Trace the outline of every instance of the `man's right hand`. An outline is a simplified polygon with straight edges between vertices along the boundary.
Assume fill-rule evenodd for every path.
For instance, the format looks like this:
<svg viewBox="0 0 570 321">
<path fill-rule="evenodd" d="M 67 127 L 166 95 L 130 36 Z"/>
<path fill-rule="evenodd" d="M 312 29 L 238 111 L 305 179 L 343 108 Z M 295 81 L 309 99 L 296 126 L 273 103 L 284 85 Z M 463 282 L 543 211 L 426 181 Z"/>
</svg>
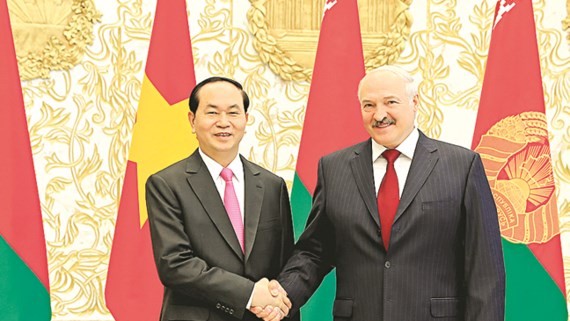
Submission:
<svg viewBox="0 0 570 321">
<path fill-rule="evenodd" d="M 280 320 L 288 314 L 291 307 L 291 302 L 287 296 L 287 294 L 277 281 L 274 280 L 270 282 L 266 277 L 255 283 L 250 310 L 259 318 L 261 318 L 266 321 L 276 321 Z"/>
</svg>

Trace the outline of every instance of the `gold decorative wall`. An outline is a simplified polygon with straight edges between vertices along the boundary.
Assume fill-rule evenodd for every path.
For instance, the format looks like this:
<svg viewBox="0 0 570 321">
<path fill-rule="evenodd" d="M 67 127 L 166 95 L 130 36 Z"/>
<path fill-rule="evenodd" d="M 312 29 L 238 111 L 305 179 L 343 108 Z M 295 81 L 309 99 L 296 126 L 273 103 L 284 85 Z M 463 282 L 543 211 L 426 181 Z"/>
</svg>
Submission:
<svg viewBox="0 0 570 321">
<path fill-rule="evenodd" d="M 284 80 L 301 80 L 310 81 L 318 40 L 321 21 L 324 10 L 324 1 L 304 0 L 279 0 L 275 1 L 257 0 L 250 0 L 251 6 L 248 12 L 249 29 L 254 36 L 254 46 L 264 63 Z M 360 0 L 359 7 L 363 48 L 366 68 L 371 69 L 387 63 L 394 63 L 405 46 L 405 42 L 409 36 L 412 19 L 408 9 L 411 1 L 395 0 L 378 1 L 374 0 Z"/>
<path fill-rule="evenodd" d="M 566 6 L 567 14 L 566 19 L 562 22 L 563 28 L 568 34 L 567 36 L 566 34 L 566 39 L 568 39 L 568 43 L 570 43 L 570 0 L 566 0 Z"/>
<path fill-rule="evenodd" d="M 68 70 L 81 60 L 87 46 L 92 44 L 94 39 L 93 24 L 100 21 L 100 15 L 96 10 L 92 0 L 28 1 L 7 0 L 10 10 L 11 22 L 20 71 L 21 79 L 27 80 L 39 77 L 47 78 L 51 70 Z"/>
<path fill-rule="evenodd" d="M 105 307 L 104 288 L 119 199 L 146 59 L 156 0 L 63 0 L 51 1 L 29 0 L 8 0 L 19 63 L 46 233 L 50 273 L 53 320 L 114 320 Z M 197 81 L 213 74 L 231 77 L 243 83 L 252 100 L 249 126 L 240 150 L 245 156 L 284 177 L 290 186 L 293 178 L 322 13 L 322 0 L 204 0 L 187 1 Z M 456 0 L 359 0 L 365 60 L 368 69 L 387 63 L 397 63 L 409 69 L 420 83 L 420 110 L 417 121 L 420 128 L 430 136 L 465 146 L 470 146 L 481 89 L 495 0 L 467 2 Z M 534 5 L 545 93 L 546 111 L 561 226 L 566 276 L 570 277 L 570 0 L 534 0 Z"/>
</svg>

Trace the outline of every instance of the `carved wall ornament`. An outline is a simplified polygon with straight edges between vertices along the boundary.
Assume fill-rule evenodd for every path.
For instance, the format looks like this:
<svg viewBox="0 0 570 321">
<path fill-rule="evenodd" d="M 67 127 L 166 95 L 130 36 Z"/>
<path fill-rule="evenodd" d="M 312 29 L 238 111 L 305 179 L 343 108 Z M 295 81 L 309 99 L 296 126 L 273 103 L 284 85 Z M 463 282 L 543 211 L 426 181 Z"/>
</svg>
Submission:
<svg viewBox="0 0 570 321">
<path fill-rule="evenodd" d="M 18 0 L 8 0 L 8 4 L 21 80 L 27 80 L 38 78 L 48 78 L 50 70 L 68 70 L 78 63 L 85 52 L 85 46 L 92 44 L 94 37 L 93 24 L 100 21 L 101 15 L 96 9 L 92 0 L 58 0 L 54 1 Z"/>
<path fill-rule="evenodd" d="M 304 0 L 250 0 L 252 6 L 248 12 L 249 29 L 254 35 L 254 45 L 264 63 L 268 64 L 271 70 L 285 80 L 302 81 L 310 81 L 315 57 L 324 5 L 324 1 Z M 365 65 L 367 71 L 385 64 L 395 62 L 403 50 L 410 33 L 412 18 L 408 10 L 412 0 L 358 0 Z"/>
</svg>

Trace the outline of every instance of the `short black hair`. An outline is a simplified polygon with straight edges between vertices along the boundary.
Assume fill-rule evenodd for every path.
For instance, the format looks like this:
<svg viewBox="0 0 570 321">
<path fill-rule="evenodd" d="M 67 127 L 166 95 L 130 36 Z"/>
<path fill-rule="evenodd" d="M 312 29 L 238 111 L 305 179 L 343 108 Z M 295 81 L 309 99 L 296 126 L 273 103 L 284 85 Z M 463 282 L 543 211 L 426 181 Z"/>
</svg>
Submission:
<svg viewBox="0 0 570 321">
<path fill-rule="evenodd" d="M 201 88 L 205 85 L 209 83 L 220 82 L 227 82 L 233 85 L 240 90 L 243 98 L 244 111 L 247 112 L 250 103 L 249 98 L 247 94 L 243 89 L 242 85 L 238 82 L 232 79 L 224 77 L 214 76 L 216 77 L 211 77 L 204 80 L 197 84 L 192 91 L 189 98 L 189 107 L 191 112 L 195 114 L 198 108 L 199 104 L 199 92 Z"/>
</svg>

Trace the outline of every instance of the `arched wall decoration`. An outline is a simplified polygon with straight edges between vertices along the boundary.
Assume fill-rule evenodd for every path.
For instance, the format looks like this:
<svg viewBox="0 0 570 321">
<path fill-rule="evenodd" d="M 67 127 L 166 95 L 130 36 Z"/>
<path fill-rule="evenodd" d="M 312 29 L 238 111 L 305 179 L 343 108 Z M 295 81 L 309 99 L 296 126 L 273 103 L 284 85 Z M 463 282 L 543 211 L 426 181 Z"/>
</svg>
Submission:
<svg viewBox="0 0 570 321">
<path fill-rule="evenodd" d="M 255 0 L 250 0 L 252 6 L 248 12 L 249 29 L 254 36 L 254 46 L 263 61 L 269 66 L 271 70 L 285 80 L 303 81 L 310 81 L 318 40 L 324 2 L 311 0 L 279 0 L 275 1 Z M 395 62 L 403 51 L 410 32 L 412 17 L 408 10 L 412 0 L 359 0 L 359 9 L 365 64 L 367 70 L 389 63 Z"/>
<path fill-rule="evenodd" d="M 27 1 L 8 0 L 8 4 L 21 80 L 28 80 L 36 78 L 47 78 L 51 70 L 67 70 L 80 62 L 87 46 L 93 43 L 94 36 L 93 29 L 94 23 L 99 22 L 101 17 L 92 0 Z"/>
</svg>

